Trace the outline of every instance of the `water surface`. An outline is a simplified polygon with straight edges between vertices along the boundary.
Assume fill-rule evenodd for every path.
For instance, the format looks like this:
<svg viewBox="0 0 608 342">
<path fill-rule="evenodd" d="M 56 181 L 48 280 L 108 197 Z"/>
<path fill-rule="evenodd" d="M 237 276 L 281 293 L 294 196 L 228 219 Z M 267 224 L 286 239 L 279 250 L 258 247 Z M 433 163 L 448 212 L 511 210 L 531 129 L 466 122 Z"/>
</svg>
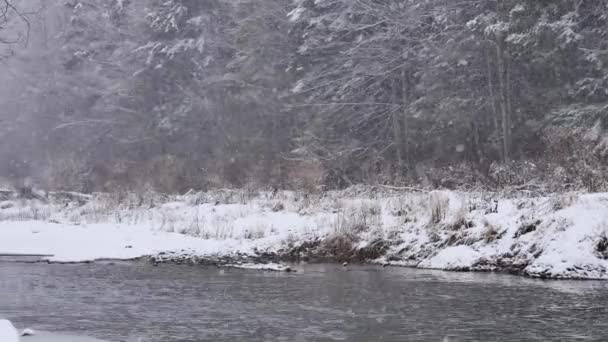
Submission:
<svg viewBox="0 0 608 342">
<path fill-rule="evenodd" d="M 459 341 L 605 341 L 608 337 L 608 282 L 542 281 L 504 275 L 443 272 L 369 266 L 300 265 L 296 274 L 168 265 L 154 266 L 142 263 L 55 265 L 0 262 L 0 315 L 13 321 L 16 326 L 71 334 L 84 335 L 111 341 L 172 342 L 219 341 L 441 341 L 448 335 Z"/>
</svg>

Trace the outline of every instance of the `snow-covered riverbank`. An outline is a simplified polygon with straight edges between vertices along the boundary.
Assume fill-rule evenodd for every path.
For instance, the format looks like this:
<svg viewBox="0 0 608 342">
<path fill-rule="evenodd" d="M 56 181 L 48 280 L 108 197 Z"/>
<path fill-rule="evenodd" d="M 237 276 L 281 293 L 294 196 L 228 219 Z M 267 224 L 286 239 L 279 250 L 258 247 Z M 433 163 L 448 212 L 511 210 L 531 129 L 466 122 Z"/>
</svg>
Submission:
<svg viewBox="0 0 608 342">
<path fill-rule="evenodd" d="M 10 321 L 2 319 L 0 319 L 0 341 L 7 342 L 19 342 L 19 335 L 16 329 Z"/>
<path fill-rule="evenodd" d="M 87 337 L 71 336 L 51 333 L 43 332 L 35 332 L 30 329 L 26 329 L 20 332 L 13 326 L 12 322 L 5 319 L 0 319 L 0 341 L 3 342 L 104 342 L 104 341 Z"/>
<path fill-rule="evenodd" d="M 501 196 L 490 193 L 465 193 L 445 191 L 423 192 L 400 192 L 366 188 L 314 195 L 293 192 L 261 193 L 229 190 L 170 197 L 154 195 L 137 196 L 60 194 L 50 194 L 48 201 L 7 198 L 0 204 L 0 254 L 32 254 L 53 255 L 48 260 L 60 262 L 76 262 L 103 259 L 130 259 L 148 256 L 157 261 L 234 263 L 234 261 L 308 260 L 371 261 L 387 264 L 453 270 L 505 271 L 537 277 L 599 279 L 608 279 L 608 194 L 562 194 L 545 197 Z"/>
</svg>

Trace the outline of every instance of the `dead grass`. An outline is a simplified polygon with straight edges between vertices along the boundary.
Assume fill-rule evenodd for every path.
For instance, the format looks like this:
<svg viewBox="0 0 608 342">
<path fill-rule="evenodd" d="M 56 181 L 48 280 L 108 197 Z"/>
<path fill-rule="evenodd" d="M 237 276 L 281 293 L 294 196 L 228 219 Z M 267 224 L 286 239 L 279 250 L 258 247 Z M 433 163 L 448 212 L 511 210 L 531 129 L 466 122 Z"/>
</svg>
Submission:
<svg viewBox="0 0 608 342">
<path fill-rule="evenodd" d="M 596 255 L 600 258 L 604 260 L 608 260 L 608 236 L 605 232 L 600 235 L 600 236 L 597 242 L 596 241 L 595 251 Z"/>
<path fill-rule="evenodd" d="M 27 205 L 15 206 L 1 210 L 0 211 L 0 221 L 46 221 L 50 219 L 52 211 L 50 207 L 46 205 L 42 204 L 37 204 L 29 201 Z"/>
<path fill-rule="evenodd" d="M 271 209 L 274 212 L 279 212 L 285 210 L 285 206 L 282 202 L 278 201 L 280 202 L 275 203 Z"/>
<path fill-rule="evenodd" d="M 472 222 L 467 221 L 467 216 L 468 212 L 467 208 L 463 206 L 461 206 L 454 214 L 452 221 L 448 226 L 450 226 L 448 228 L 452 230 L 459 230 L 472 227 Z"/>
<path fill-rule="evenodd" d="M 337 213 L 335 220 L 333 222 L 333 229 L 335 233 L 347 236 L 357 237 L 361 234 L 369 231 L 373 228 L 377 228 L 381 226 L 381 219 L 382 209 L 379 204 L 366 201 L 362 201 L 357 203 L 342 203 L 346 207 Z"/>
<path fill-rule="evenodd" d="M 487 243 L 491 243 L 497 240 L 498 237 L 500 233 L 498 231 L 494 226 L 488 225 L 485 229 L 483 235 L 483 240 Z"/>
<path fill-rule="evenodd" d="M 552 196 L 549 200 L 550 206 L 553 211 L 557 211 L 565 209 L 573 205 L 579 199 L 579 195 L 575 193 L 567 193 L 563 194 L 556 194 Z"/>
<path fill-rule="evenodd" d="M 431 223 L 435 224 L 439 224 L 441 222 L 445 219 L 449 209 L 449 198 L 438 192 L 434 192 L 429 194 L 429 198 L 428 200 L 431 218 Z"/>
<path fill-rule="evenodd" d="M 324 239 L 321 246 L 323 250 L 326 254 L 337 258 L 340 260 L 349 260 L 352 255 L 354 251 L 355 245 L 354 237 L 349 235 L 341 234 L 334 234 Z"/>
</svg>

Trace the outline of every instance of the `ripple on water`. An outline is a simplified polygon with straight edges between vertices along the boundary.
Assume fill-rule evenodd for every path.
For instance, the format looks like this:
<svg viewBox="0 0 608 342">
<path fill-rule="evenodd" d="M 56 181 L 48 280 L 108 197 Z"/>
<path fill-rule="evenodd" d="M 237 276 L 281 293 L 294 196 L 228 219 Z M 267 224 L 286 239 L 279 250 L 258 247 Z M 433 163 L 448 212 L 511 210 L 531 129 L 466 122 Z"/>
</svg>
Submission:
<svg viewBox="0 0 608 342">
<path fill-rule="evenodd" d="M 155 267 L 145 264 L 117 264 L 53 265 L 0 263 L 0 310 L 18 326 L 78 335 L 87 335 L 111 341 L 171 342 L 230 341 L 440 341 L 451 335 L 458 341 L 498 340 L 503 341 L 536 341 L 559 340 L 603 341 L 608 334 L 607 309 L 603 305 L 608 299 L 608 284 L 603 282 L 545 281 L 491 274 L 455 273 L 369 266 L 299 265 L 297 274 L 168 265 Z"/>
</svg>

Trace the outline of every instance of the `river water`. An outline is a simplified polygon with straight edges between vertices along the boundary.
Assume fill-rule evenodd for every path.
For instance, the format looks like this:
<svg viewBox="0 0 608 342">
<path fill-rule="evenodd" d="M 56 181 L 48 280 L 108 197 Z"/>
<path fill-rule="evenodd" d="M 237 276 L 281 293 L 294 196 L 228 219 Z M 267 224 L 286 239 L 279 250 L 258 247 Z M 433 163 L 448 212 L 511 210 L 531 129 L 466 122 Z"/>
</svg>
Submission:
<svg viewBox="0 0 608 342">
<path fill-rule="evenodd" d="M 17 326 L 94 337 L 114 342 L 127 341 L 145 342 L 230 341 L 608 341 L 608 282 L 566 282 L 534 280 L 505 275 L 440 272 L 401 268 L 384 268 L 372 266 L 299 265 L 297 274 L 168 265 L 155 266 L 143 263 L 56 265 L 0 262 L 0 317 L 9 318 Z"/>
</svg>

